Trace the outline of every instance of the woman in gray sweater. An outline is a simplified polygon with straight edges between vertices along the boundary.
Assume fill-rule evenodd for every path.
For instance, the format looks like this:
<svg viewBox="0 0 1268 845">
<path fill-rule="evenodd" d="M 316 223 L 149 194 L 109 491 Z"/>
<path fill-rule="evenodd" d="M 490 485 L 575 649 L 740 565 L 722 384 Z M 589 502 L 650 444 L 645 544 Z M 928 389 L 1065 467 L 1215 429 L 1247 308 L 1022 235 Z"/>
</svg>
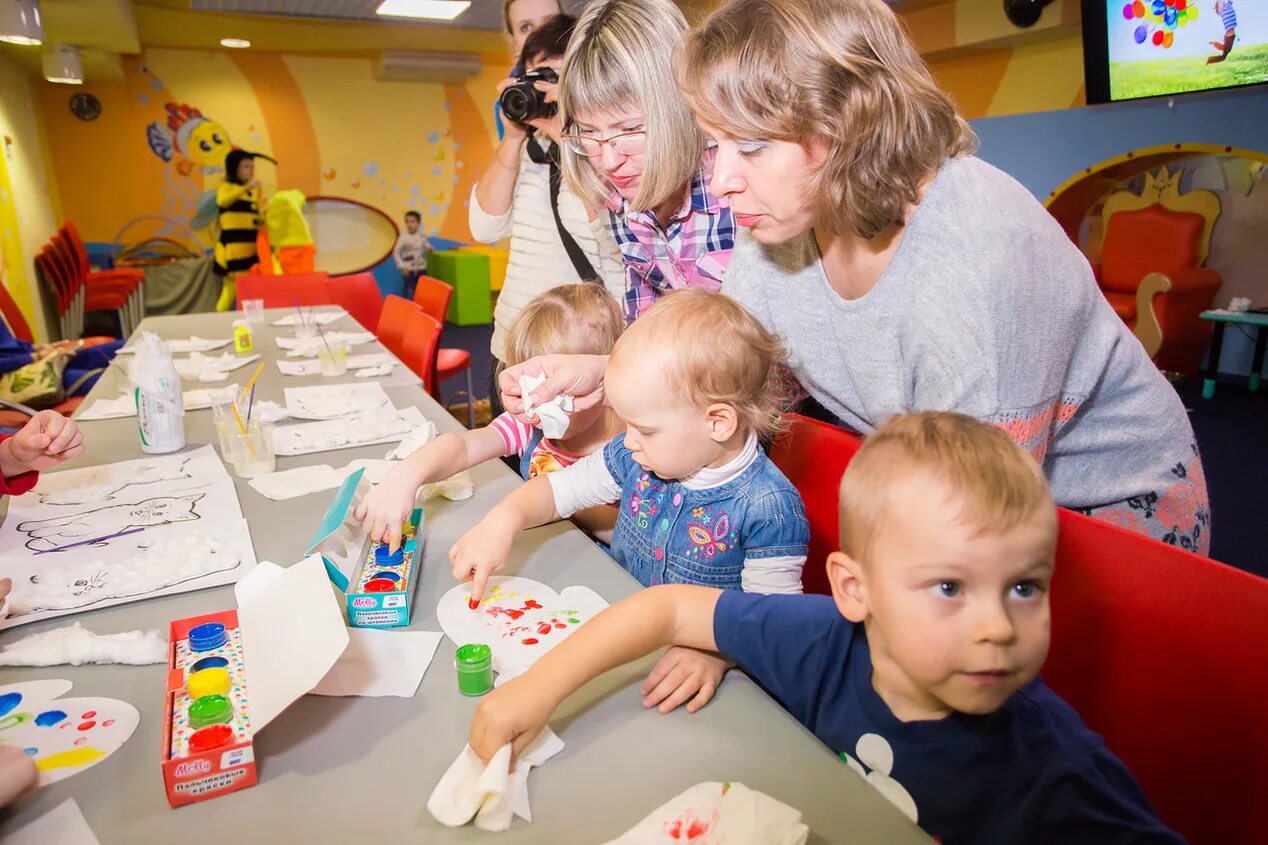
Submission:
<svg viewBox="0 0 1268 845">
<path fill-rule="evenodd" d="M 973 135 L 945 93 L 938 89 L 895 16 L 881 0 L 728 0 L 687 38 L 677 57 L 677 78 L 700 123 L 717 144 L 713 186 L 749 234 L 737 242 L 722 288 L 786 340 L 799 382 L 829 411 L 860 432 L 869 432 L 895 414 L 928 410 L 958 411 L 1000 426 L 1042 462 L 1057 503 L 1200 553 L 1209 550 L 1210 507 L 1193 433 L 1180 399 L 1100 294 L 1086 259 L 1031 194 L 1011 177 L 972 156 Z M 595 380 L 568 364 L 538 391 L 584 392 Z"/>
</svg>

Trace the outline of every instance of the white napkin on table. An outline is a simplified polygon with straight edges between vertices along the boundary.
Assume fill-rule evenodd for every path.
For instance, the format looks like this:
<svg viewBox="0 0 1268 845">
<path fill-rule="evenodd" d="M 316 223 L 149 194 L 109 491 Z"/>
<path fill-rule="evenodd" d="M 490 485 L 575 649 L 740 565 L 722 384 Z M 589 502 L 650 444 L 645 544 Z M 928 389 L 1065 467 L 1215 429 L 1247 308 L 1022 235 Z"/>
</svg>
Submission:
<svg viewBox="0 0 1268 845">
<path fill-rule="evenodd" d="M 438 821 L 453 828 L 464 825 L 474 817 L 476 827 L 490 832 L 509 829 L 514 815 L 532 823 L 527 785 L 528 774 L 532 767 L 541 765 L 564 749 L 564 743 L 547 727 L 522 753 L 511 769 L 511 744 L 504 745 L 494 756 L 486 767 L 468 744 L 436 786 L 427 804 L 429 810 Z"/>
<path fill-rule="evenodd" d="M 259 354 L 240 357 L 232 353 L 223 353 L 218 356 L 208 356 L 195 352 L 186 359 L 177 359 L 173 362 L 178 373 L 182 379 L 195 380 L 206 383 L 220 381 L 228 377 L 231 371 L 256 361 L 260 358 Z"/>
<path fill-rule="evenodd" d="M 397 446 L 384 455 L 387 460 L 399 459 L 403 460 L 419 448 L 425 445 L 437 436 L 437 430 L 435 425 L 432 421 L 428 420 L 416 427 L 399 442 Z"/>
<path fill-rule="evenodd" d="M 353 374 L 358 378 L 366 378 L 387 376 L 391 374 L 395 364 L 390 364 L 358 369 Z"/>
<path fill-rule="evenodd" d="M 125 632 L 120 634 L 101 635 L 84 628 L 77 622 L 72 625 L 29 635 L 4 647 L 0 654 L 0 666 L 38 666 L 100 664 L 146 665 L 166 662 L 169 656 L 166 637 L 160 637 L 158 630 Z"/>
<path fill-rule="evenodd" d="M 665 845 L 688 841 L 697 845 L 805 845 L 810 831 L 801 820 L 801 812 L 763 793 L 752 790 L 740 783 L 704 782 L 691 787 L 657 809 L 619 838 L 609 841 L 606 845 Z"/>
<path fill-rule="evenodd" d="M 547 402 L 535 405 L 531 398 L 531 392 L 547 379 L 544 375 L 524 375 L 519 377 L 519 384 L 524 401 L 524 415 L 536 413 L 545 438 L 553 440 L 562 438 L 566 432 L 569 424 L 569 415 L 573 409 L 573 396 L 560 395 Z"/>
</svg>

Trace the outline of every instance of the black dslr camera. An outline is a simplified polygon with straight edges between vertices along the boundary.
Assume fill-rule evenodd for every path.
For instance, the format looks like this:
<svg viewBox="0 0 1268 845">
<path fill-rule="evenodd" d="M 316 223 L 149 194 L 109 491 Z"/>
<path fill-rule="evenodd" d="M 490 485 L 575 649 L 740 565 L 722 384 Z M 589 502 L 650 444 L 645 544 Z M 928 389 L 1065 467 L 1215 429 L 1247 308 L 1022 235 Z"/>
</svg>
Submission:
<svg viewBox="0 0 1268 845">
<path fill-rule="evenodd" d="M 544 93 L 534 88 L 534 83 L 540 81 L 552 83 L 558 83 L 558 76 L 553 68 L 543 67 L 521 74 L 517 83 L 504 89 L 500 97 L 500 106 L 503 114 L 510 120 L 518 124 L 524 125 L 530 120 L 553 117 L 557 112 L 557 104 L 544 102 Z"/>
</svg>

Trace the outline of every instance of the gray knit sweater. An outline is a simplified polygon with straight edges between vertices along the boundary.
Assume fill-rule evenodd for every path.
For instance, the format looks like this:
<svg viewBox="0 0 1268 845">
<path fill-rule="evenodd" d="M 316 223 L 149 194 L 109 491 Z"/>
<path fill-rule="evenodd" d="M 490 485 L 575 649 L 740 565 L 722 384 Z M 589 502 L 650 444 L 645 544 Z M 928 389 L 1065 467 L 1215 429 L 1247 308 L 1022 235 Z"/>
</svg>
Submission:
<svg viewBox="0 0 1268 845">
<path fill-rule="evenodd" d="M 1198 551 L 1209 543 L 1209 508 L 1192 430 L 1181 401 L 1098 290 L 1088 262 L 1034 197 L 1011 177 L 973 156 L 946 161 L 911 217 L 893 259 L 874 288 L 859 299 L 845 300 L 828 285 L 812 233 L 766 248 L 746 236 L 737 242 L 722 288 L 789 344 L 792 367 L 805 389 L 846 424 L 867 433 L 896 413 L 952 409 L 999 425 L 1042 462 L 1057 502 Z"/>
</svg>

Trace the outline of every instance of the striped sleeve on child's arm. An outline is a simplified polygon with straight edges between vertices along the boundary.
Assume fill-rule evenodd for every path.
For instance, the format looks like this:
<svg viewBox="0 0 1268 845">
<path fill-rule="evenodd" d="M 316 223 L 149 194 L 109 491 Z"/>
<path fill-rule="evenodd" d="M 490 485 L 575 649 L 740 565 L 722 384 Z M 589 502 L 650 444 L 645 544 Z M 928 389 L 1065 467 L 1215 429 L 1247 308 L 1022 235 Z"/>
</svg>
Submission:
<svg viewBox="0 0 1268 845">
<path fill-rule="evenodd" d="M 503 457 L 508 457 L 512 455 L 522 456 L 527 449 L 532 437 L 533 428 L 522 422 L 508 412 L 503 412 L 488 425 L 502 437 L 504 445 Z"/>
</svg>

